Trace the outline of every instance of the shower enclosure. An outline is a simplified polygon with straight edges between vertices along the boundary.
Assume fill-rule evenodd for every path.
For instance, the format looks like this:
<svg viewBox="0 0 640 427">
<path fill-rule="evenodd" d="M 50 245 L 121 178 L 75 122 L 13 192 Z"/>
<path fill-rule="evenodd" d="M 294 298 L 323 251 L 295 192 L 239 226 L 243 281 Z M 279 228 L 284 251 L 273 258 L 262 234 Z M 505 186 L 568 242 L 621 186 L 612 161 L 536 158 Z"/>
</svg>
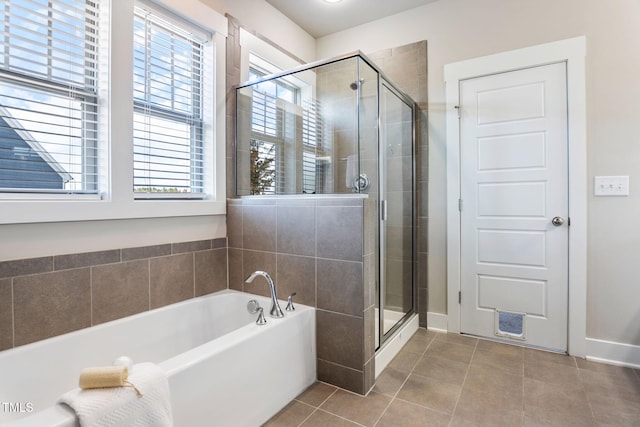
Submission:
<svg viewBox="0 0 640 427">
<path fill-rule="evenodd" d="M 285 197 L 314 197 L 333 196 L 366 198 L 371 209 L 366 210 L 364 221 L 369 223 L 373 235 L 365 235 L 363 247 L 371 246 L 371 251 L 362 255 L 373 257 L 369 271 L 362 272 L 365 279 L 371 278 L 371 291 L 375 291 L 375 349 L 380 349 L 401 325 L 416 312 L 415 271 L 415 161 L 414 102 L 394 86 L 365 55 L 356 53 L 308 65 L 283 73 L 267 75 L 258 68 L 250 69 L 250 81 L 236 88 L 236 192 L 238 196 Z"/>
</svg>

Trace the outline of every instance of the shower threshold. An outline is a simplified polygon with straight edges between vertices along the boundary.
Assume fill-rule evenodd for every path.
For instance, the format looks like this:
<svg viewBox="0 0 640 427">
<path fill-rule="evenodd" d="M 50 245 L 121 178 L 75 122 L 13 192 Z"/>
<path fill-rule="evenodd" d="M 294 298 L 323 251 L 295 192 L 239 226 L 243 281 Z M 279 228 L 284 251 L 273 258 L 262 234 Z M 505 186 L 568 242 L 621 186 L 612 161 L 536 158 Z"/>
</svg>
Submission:
<svg viewBox="0 0 640 427">
<path fill-rule="evenodd" d="M 386 341 L 384 343 L 376 352 L 375 359 L 375 377 L 376 379 L 383 370 L 400 351 L 408 341 L 415 333 L 418 329 L 419 325 L 419 321 L 418 314 L 414 313 L 411 317 L 409 317 L 399 329 L 395 331 L 392 337 Z M 378 336 L 378 326 L 376 321 L 376 336 Z"/>
</svg>

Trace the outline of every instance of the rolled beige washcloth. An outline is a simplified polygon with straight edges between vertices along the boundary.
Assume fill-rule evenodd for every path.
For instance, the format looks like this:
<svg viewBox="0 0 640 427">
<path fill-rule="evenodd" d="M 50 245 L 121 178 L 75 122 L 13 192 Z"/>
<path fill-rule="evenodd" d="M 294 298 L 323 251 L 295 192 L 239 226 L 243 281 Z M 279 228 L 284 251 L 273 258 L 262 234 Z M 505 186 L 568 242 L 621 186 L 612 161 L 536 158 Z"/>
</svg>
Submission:
<svg viewBox="0 0 640 427">
<path fill-rule="evenodd" d="M 132 387 L 141 398 L 143 396 L 139 389 L 133 384 L 127 381 L 128 375 L 128 368 L 125 366 L 107 366 L 105 367 L 96 367 L 86 368 L 82 370 L 79 379 L 79 387 L 84 390 L 87 389 L 105 388 L 122 387 Z"/>
<path fill-rule="evenodd" d="M 108 366 L 104 367 L 92 367 L 83 369 L 80 374 L 79 381 L 79 388 L 84 389 L 120 387 L 128 385 L 130 384 L 126 382 L 128 375 L 128 370 L 126 366 Z"/>
</svg>

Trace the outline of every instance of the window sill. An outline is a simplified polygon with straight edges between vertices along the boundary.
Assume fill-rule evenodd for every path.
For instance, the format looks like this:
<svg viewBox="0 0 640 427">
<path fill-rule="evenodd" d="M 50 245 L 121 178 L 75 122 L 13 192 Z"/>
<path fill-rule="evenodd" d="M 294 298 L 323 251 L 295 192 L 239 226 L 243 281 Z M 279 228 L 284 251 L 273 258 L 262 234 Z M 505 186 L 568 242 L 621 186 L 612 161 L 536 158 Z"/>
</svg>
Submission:
<svg viewBox="0 0 640 427">
<path fill-rule="evenodd" d="M 71 194 L 55 193 L 17 193 L 7 192 L 5 193 L 0 193 L 0 201 L 59 201 L 90 200 L 94 201 L 103 199 L 101 194 L 87 194 L 75 193 Z"/>
<path fill-rule="evenodd" d="M 93 199 L 81 199 L 73 198 L 63 200 L 59 199 L 0 199 L 2 203 L 2 213 L 0 217 L 0 224 L 41 223 L 56 222 L 109 220 L 145 218 L 179 217 L 221 215 L 226 213 L 226 199 L 218 200 L 135 200 L 131 198 L 127 200 L 100 200 L 99 196 Z"/>
<path fill-rule="evenodd" d="M 134 199 L 137 200 L 201 200 L 207 200 L 209 196 L 205 194 L 187 193 L 169 193 L 158 192 L 154 193 L 134 193 Z"/>
</svg>

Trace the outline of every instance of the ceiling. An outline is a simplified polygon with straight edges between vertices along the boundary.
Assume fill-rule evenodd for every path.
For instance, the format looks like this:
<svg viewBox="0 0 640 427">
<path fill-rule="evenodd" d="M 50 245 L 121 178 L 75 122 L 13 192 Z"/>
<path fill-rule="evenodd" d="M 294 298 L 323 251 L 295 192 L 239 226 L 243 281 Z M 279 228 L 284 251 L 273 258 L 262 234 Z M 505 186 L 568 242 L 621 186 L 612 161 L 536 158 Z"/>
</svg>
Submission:
<svg viewBox="0 0 640 427">
<path fill-rule="evenodd" d="M 323 0 L 265 0 L 309 33 L 316 38 L 369 22 L 437 1 L 438 0 L 343 0 L 338 3 L 327 3 Z"/>
</svg>

